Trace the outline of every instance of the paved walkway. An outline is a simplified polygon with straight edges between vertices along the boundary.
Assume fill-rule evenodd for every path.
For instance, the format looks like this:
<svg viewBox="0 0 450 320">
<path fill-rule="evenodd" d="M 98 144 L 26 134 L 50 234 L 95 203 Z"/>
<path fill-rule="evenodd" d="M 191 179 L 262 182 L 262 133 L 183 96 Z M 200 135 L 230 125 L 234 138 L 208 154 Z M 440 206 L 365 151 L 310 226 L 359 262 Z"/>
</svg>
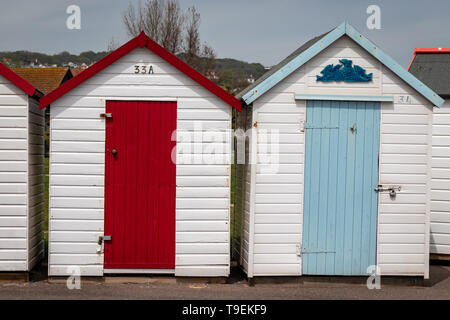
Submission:
<svg viewBox="0 0 450 320">
<path fill-rule="evenodd" d="M 107 277 L 101 282 L 82 279 L 80 290 L 68 290 L 64 279 L 49 281 L 43 276 L 27 283 L 23 283 L 16 281 L 0 281 L 0 299 L 140 299 L 222 299 L 226 300 L 237 299 L 281 299 L 285 300 L 310 299 L 450 299 L 450 266 L 436 266 L 431 266 L 431 280 L 424 286 L 400 285 L 384 284 L 380 290 L 370 290 L 363 284 L 319 282 L 287 283 L 257 283 L 253 286 L 249 286 L 245 280 L 238 276 L 233 276 L 230 284 L 208 284 L 200 282 L 196 283 L 180 281 L 172 277 Z"/>
</svg>

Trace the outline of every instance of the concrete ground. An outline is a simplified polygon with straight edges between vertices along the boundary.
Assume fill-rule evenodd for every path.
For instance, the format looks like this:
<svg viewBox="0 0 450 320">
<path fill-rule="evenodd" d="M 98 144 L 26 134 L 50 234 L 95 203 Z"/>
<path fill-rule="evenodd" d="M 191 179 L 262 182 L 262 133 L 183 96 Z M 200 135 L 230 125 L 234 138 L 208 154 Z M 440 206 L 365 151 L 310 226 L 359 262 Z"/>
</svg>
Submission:
<svg viewBox="0 0 450 320">
<path fill-rule="evenodd" d="M 431 278 L 422 285 L 413 284 L 403 281 L 381 280 L 381 290 L 370 290 L 366 287 L 364 278 L 356 281 L 344 278 L 330 278 L 326 279 L 308 278 L 299 278 L 282 281 L 271 279 L 265 279 L 250 285 L 239 270 L 235 270 L 227 283 L 209 283 L 205 280 L 177 279 L 173 277 L 107 277 L 100 279 L 81 278 L 81 289 L 69 290 L 66 285 L 66 279 L 61 278 L 48 280 L 44 272 L 34 272 L 31 276 L 31 281 L 26 282 L 15 280 L 0 280 L 0 300 L 11 299 L 15 300 L 28 299 L 97 299 L 106 300 L 110 299 L 151 300 L 165 299 L 190 300 L 207 300 L 211 299 L 230 300 L 262 300 L 266 299 L 283 300 L 318 299 L 450 299 L 450 265 L 431 265 L 430 270 Z"/>
</svg>

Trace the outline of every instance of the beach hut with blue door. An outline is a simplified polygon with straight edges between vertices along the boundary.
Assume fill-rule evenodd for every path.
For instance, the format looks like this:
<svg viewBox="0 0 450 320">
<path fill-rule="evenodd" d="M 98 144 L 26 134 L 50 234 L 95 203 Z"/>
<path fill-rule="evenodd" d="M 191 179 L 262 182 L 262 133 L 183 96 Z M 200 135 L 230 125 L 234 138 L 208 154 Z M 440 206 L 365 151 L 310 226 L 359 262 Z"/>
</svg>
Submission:
<svg viewBox="0 0 450 320">
<path fill-rule="evenodd" d="M 431 150 L 433 108 L 443 105 L 443 99 L 392 59 L 378 47 L 346 22 L 334 29 L 307 42 L 264 75 L 238 96 L 244 103 L 243 112 L 237 115 L 236 127 L 246 131 L 245 162 L 238 170 L 236 193 L 237 220 L 242 228 L 239 244 L 234 253 L 249 278 L 261 276 L 330 275 L 361 276 L 369 274 L 429 277 L 429 236 L 430 214 Z"/>
</svg>

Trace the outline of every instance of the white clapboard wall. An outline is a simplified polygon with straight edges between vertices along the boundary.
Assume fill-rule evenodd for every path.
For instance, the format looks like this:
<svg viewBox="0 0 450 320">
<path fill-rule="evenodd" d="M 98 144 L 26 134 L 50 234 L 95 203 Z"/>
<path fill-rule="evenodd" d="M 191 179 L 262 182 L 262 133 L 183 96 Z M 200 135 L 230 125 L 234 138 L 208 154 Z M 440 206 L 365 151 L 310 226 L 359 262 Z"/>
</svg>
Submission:
<svg viewBox="0 0 450 320">
<path fill-rule="evenodd" d="M 381 133 L 379 183 L 383 185 L 402 185 L 402 190 L 393 201 L 388 194 L 380 194 L 378 208 L 377 261 L 382 275 L 413 275 L 428 276 L 429 238 L 429 207 L 431 168 L 431 134 L 432 108 L 431 104 L 352 40 L 345 35 L 254 102 L 253 121 L 257 121 L 257 129 L 280 129 L 279 157 L 280 161 L 279 173 L 264 173 L 267 166 L 260 161 L 270 146 L 267 141 L 255 141 L 259 162 L 254 170 L 250 198 L 250 212 L 254 212 L 254 223 L 246 228 L 250 238 L 249 255 L 248 261 L 254 261 L 248 268 L 248 276 L 291 275 L 302 275 L 301 258 L 296 253 L 296 246 L 302 242 L 303 197 L 303 185 L 305 141 L 301 127 L 306 115 L 306 101 L 295 101 L 295 94 L 314 94 L 387 95 L 394 96 L 395 103 L 381 103 Z M 330 83 L 316 82 L 315 76 L 328 64 L 336 64 L 341 58 L 348 58 L 374 75 L 372 83 Z M 408 96 L 409 103 L 400 103 L 400 96 Z"/>
<path fill-rule="evenodd" d="M 227 276 L 229 272 L 230 250 L 230 211 L 231 123 L 232 111 L 230 106 L 147 49 L 136 49 L 51 104 L 50 217 L 49 274 L 54 276 L 70 274 L 69 266 L 78 266 L 83 275 L 103 276 L 103 254 L 97 253 L 97 241 L 104 229 L 104 179 L 105 121 L 98 116 L 105 111 L 105 100 L 154 100 L 177 99 L 177 139 L 176 212 L 176 261 L 175 276 Z M 225 130 L 215 142 L 206 143 L 201 149 L 189 144 L 186 139 L 196 142 L 201 136 L 205 142 L 211 137 L 206 131 Z M 154 74 L 134 74 L 135 64 L 153 65 Z M 217 149 L 214 164 L 209 164 L 210 158 L 204 157 L 202 163 L 197 160 L 212 147 Z M 199 130 L 199 125 L 204 134 L 192 135 L 193 130 Z"/>
<path fill-rule="evenodd" d="M 432 153 L 433 157 L 432 164 L 432 181 L 431 185 L 432 189 L 431 198 L 431 234 L 430 243 L 431 245 L 430 252 L 434 254 L 441 254 L 450 255 L 450 100 L 447 100 L 441 108 L 435 108 L 433 118 L 433 149 Z"/>
<path fill-rule="evenodd" d="M 39 174 L 41 183 L 43 182 L 43 117 L 35 101 L 6 79 L 0 75 L 0 271 L 29 271 L 42 257 L 44 248 L 42 234 L 44 191 L 43 184 L 38 185 L 36 178 Z M 42 148 L 37 148 L 38 142 Z"/>
</svg>

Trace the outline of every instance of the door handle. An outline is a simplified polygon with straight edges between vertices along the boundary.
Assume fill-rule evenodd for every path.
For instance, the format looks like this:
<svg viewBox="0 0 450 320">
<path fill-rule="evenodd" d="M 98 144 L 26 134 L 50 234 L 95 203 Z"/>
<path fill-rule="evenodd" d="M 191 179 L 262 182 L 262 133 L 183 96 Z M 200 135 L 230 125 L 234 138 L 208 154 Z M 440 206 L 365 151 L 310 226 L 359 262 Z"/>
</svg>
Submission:
<svg viewBox="0 0 450 320">
<path fill-rule="evenodd" d="M 116 149 L 112 149 L 111 154 L 114 156 L 116 156 L 118 152 Z"/>
</svg>

